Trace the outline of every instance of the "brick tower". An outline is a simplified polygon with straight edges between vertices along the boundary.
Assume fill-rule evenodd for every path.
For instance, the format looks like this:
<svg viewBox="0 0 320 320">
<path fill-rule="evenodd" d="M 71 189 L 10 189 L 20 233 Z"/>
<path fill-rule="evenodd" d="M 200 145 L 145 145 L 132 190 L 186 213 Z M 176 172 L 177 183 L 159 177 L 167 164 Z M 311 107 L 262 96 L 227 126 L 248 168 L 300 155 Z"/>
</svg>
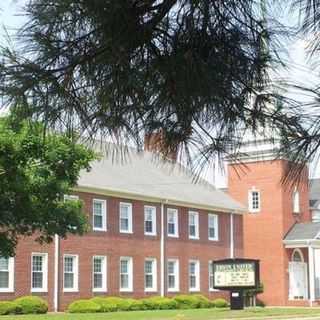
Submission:
<svg viewBox="0 0 320 320">
<path fill-rule="evenodd" d="M 291 258 L 291 252 L 283 243 L 284 237 L 296 222 L 310 221 L 308 190 L 308 178 L 306 169 L 304 176 L 298 184 L 284 185 L 281 180 L 285 173 L 289 162 L 284 159 L 276 159 L 277 145 L 265 140 L 260 140 L 253 143 L 246 143 L 241 150 L 241 164 L 230 161 L 228 165 L 228 193 L 235 199 L 248 207 L 248 213 L 243 217 L 244 251 L 244 257 L 260 259 L 261 281 L 264 286 L 264 293 L 258 297 L 268 305 L 278 305 L 303 304 L 301 300 L 293 303 L 288 299 L 289 283 L 288 264 Z"/>
</svg>

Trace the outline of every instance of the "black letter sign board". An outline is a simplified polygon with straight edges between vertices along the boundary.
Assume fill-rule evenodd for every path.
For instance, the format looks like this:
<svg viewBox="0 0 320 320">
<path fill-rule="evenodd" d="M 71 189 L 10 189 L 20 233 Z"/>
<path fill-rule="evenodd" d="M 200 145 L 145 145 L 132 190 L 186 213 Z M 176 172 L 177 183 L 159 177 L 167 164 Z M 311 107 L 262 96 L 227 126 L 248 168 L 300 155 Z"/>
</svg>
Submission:
<svg viewBox="0 0 320 320">
<path fill-rule="evenodd" d="M 215 289 L 226 290 L 230 290 L 230 299 L 231 309 L 243 309 L 244 304 L 243 301 L 243 289 L 254 289 L 258 287 L 260 282 L 259 275 L 259 260 L 247 259 L 238 259 L 226 259 L 213 262 L 213 280 Z"/>
</svg>

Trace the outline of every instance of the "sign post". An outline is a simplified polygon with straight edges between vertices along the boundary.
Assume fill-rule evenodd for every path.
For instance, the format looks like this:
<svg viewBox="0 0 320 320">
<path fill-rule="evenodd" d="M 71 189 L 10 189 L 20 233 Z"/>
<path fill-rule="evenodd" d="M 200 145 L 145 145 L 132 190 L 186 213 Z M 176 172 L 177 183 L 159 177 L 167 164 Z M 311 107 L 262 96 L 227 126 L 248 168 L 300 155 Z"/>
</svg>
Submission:
<svg viewBox="0 0 320 320">
<path fill-rule="evenodd" d="M 239 259 L 227 259 L 215 261 L 213 263 L 214 288 L 217 289 L 230 291 L 230 305 L 232 310 L 238 310 L 244 308 L 244 304 L 243 289 L 256 289 L 258 286 L 260 281 L 259 274 L 259 260 L 237 258 Z"/>
</svg>

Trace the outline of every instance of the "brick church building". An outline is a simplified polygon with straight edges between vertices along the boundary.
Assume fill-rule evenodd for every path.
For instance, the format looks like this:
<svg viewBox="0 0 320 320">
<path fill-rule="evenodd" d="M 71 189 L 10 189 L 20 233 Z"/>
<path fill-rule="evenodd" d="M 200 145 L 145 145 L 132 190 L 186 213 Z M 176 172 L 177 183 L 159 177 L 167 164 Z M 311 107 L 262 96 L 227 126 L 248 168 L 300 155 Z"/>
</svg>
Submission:
<svg viewBox="0 0 320 320">
<path fill-rule="evenodd" d="M 190 172 L 178 165 L 173 166 L 171 161 L 158 161 L 153 153 L 147 151 L 140 153 L 130 152 L 125 162 L 111 155 L 93 163 L 91 171 L 82 174 L 73 193 L 65 196 L 65 201 L 82 200 L 92 228 L 85 236 L 70 236 L 64 240 L 56 236 L 52 244 L 42 246 L 34 242 L 32 238 L 21 239 L 17 249 L 16 256 L 8 259 L 0 258 L 0 300 L 11 299 L 24 295 L 39 295 L 47 300 L 51 310 L 64 310 L 71 301 L 81 298 L 88 298 L 98 295 L 141 297 L 153 295 L 173 295 L 181 293 L 201 293 L 212 298 L 228 295 L 223 292 L 214 290 L 211 263 L 217 259 L 240 257 L 261 259 L 261 280 L 264 286 L 264 292 L 259 298 L 269 305 L 313 305 L 320 297 L 320 238 L 320 180 L 314 180 L 310 191 L 307 173 L 298 185 L 289 188 L 280 181 L 289 163 L 283 159 L 275 160 L 276 148 L 267 141 L 259 141 L 254 144 L 248 143 L 242 149 L 241 164 L 228 162 L 228 191 L 224 192 L 203 181 L 195 183 Z"/>
</svg>

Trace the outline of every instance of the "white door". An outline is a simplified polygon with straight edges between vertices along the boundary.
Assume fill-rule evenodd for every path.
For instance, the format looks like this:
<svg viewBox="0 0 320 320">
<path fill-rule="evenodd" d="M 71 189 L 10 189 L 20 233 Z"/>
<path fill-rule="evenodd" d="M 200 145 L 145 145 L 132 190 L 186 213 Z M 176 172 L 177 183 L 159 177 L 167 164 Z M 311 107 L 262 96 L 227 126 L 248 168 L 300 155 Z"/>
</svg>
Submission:
<svg viewBox="0 0 320 320">
<path fill-rule="evenodd" d="M 289 298 L 292 299 L 307 299 L 307 264 L 303 262 L 289 262 Z"/>
</svg>

